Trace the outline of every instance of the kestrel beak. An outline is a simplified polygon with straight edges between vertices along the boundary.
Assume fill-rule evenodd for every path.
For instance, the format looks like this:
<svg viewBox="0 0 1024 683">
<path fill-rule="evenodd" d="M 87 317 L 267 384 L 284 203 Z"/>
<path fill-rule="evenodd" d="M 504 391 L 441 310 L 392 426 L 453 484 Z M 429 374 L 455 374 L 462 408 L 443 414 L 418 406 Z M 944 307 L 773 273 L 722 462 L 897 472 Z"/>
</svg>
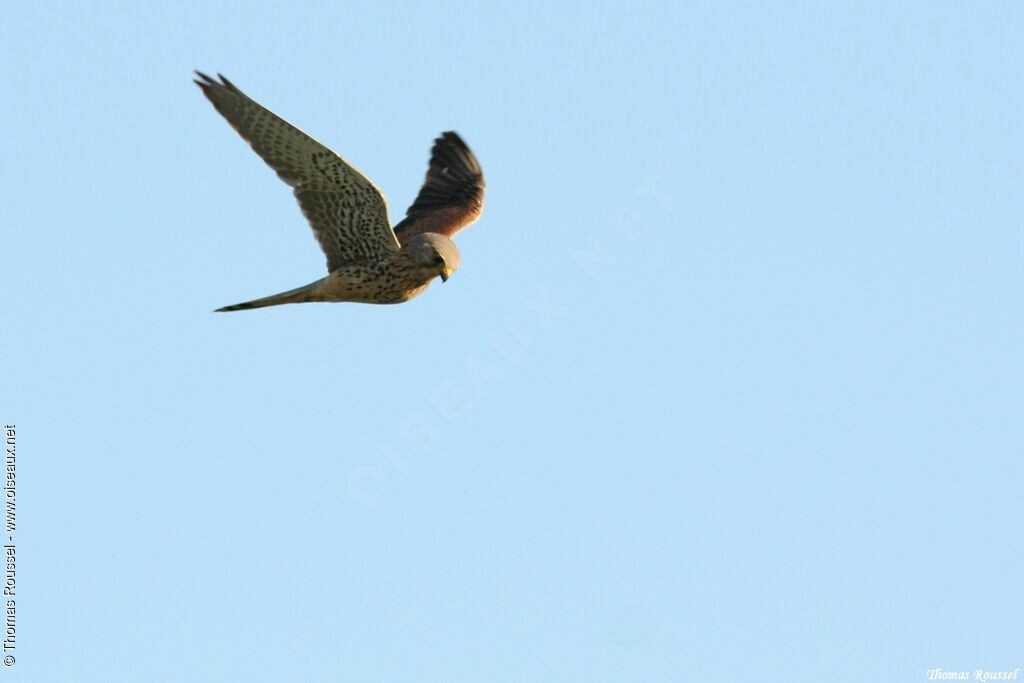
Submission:
<svg viewBox="0 0 1024 683">
<path fill-rule="evenodd" d="M 446 282 L 452 274 L 452 270 L 446 268 L 441 270 L 440 275 L 442 282 Z"/>
</svg>

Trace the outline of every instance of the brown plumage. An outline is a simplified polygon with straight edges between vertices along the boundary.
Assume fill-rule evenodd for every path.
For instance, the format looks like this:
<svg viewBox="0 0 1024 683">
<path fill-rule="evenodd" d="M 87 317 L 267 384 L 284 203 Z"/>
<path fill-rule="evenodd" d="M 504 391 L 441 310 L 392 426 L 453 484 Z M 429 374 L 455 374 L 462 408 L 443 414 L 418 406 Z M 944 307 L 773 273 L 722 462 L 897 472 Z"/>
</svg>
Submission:
<svg viewBox="0 0 1024 683">
<path fill-rule="evenodd" d="M 328 276 L 303 287 L 217 310 L 229 311 L 308 301 L 350 301 L 368 303 L 401 303 L 423 292 L 435 276 L 446 280 L 459 264 L 459 253 L 450 237 L 477 219 L 482 211 L 484 182 L 479 162 L 457 134 L 448 131 L 435 140 L 425 183 L 404 220 L 391 230 L 384 194 L 364 175 L 331 150 L 252 100 L 222 75 L 218 81 L 197 71 L 196 83 L 219 112 L 292 189 L 327 259 Z"/>
<path fill-rule="evenodd" d="M 485 183 L 479 162 L 462 139 L 455 132 L 445 132 L 435 140 L 425 181 L 413 204 L 407 209 L 406 218 L 394 227 L 400 243 L 422 232 L 434 232 L 451 237 L 460 230 L 476 221 L 482 212 Z"/>
</svg>

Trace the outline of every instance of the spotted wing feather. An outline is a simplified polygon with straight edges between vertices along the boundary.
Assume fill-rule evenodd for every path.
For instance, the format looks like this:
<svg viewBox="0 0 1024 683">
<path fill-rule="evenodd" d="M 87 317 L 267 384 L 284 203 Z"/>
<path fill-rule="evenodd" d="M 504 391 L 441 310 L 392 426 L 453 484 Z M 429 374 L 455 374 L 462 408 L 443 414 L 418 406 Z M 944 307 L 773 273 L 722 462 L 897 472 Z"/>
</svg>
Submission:
<svg viewBox="0 0 1024 683">
<path fill-rule="evenodd" d="M 450 131 L 444 133 L 434 141 L 426 179 L 417 197 L 406 213 L 406 218 L 395 226 L 395 233 L 403 244 L 415 235 L 424 232 L 435 232 L 451 237 L 460 230 L 476 221 L 482 213 L 485 184 L 481 167 L 475 156 L 466 144 L 456 133 Z"/>
<path fill-rule="evenodd" d="M 389 225 L 385 196 L 372 182 L 334 152 L 251 99 L 220 74 L 219 81 L 197 71 L 198 78 L 194 80 L 214 106 L 263 160 L 276 171 L 280 178 L 290 185 L 327 259 L 328 270 L 332 271 L 344 264 L 381 260 L 400 247 Z"/>
</svg>

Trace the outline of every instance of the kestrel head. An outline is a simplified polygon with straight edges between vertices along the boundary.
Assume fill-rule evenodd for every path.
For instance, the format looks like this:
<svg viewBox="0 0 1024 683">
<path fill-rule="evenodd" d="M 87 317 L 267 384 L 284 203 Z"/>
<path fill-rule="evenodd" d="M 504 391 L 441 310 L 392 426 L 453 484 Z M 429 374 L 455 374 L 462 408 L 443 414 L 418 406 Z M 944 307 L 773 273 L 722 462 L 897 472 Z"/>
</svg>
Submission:
<svg viewBox="0 0 1024 683">
<path fill-rule="evenodd" d="M 444 235 L 428 232 L 413 236 L 403 249 L 415 265 L 430 274 L 430 278 L 439 275 L 445 282 L 458 267 L 460 263 L 460 254 L 453 241 Z"/>
</svg>

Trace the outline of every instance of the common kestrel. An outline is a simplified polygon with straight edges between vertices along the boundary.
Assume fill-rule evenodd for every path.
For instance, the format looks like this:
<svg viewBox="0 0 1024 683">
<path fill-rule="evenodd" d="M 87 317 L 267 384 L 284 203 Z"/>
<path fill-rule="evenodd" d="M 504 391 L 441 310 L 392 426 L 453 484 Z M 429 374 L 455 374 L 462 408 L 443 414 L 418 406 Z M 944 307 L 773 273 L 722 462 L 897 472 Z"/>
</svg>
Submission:
<svg viewBox="0 0 1024 683">
<path fill-rule="evenodd" d="M 327 259 L 328 276 L 293 290 L 217 309 L 224 312 L 284 304 L 320 301 L 388 304 L 404 302 L 422 293 L 437 275 L 444 281 L 459 267 L 460 256 L 451 236 L 480 217 L 485 186 L 481 168 L 474 154 L 455 132 L 445 132 L 434 141 L 425 182 L 403 221 L 391 229 L 384 194 L 366 177 L 331 150 L 254 101 L 219 73 L 219 81 L 197 71 L 196 85 L 250 146 L 292 189 Z"/>
</svg>

